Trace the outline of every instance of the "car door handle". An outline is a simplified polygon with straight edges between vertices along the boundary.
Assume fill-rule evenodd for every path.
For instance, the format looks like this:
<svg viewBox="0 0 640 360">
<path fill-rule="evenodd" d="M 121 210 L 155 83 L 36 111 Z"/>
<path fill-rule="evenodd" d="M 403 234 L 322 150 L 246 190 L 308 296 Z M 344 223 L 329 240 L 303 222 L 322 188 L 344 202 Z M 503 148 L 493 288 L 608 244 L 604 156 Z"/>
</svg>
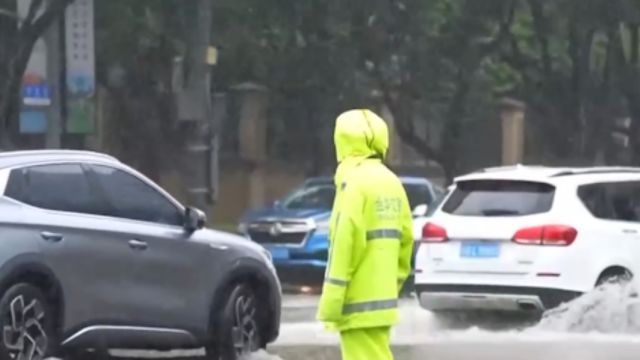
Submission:
<svg viewBox="0 0 640 360">
<path fill-rule="evenodd" d="M 637 234 L 638 232 L 637 230 L 633 229 L 623 229 L 623 233 L 626 234 Z"/>
<path fill-rule="evenodd" d="M 42 239 L 48 242 L 59 242 L 63 240 L 64 238 L 65 237 L 61 234 L 56 233 L 48 232 L 45 231 L 40 233 Z"/>
<path fill-rule="evenodd" d="M 128 242 L 130 248 L 137 250 L 144 250 L 148 248 L 148 246 L 147 242 L 134 239 L 133 239 Z"/>
</svg>

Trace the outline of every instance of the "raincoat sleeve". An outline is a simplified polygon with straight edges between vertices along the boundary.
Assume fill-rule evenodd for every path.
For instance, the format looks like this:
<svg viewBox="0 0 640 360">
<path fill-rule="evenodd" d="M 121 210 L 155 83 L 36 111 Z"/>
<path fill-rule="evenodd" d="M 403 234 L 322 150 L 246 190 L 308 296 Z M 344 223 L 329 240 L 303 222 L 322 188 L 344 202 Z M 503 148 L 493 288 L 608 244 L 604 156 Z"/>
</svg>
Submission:
<svg viewBox="0 0 640 360">
<path fill-rule="evenodd" d="M 321 321 L 333 323 L 337 322 L 341 319 L 346 290 L 357 262 L 355 256 L 354 247 L 358 241 L 365 241 L 365 233 L 363 221 L 363 214 L 364 198 L 360 191 L 354 186 L 347 186 L 341 191 L 339 205 L 334 209 L 335 215 L 335 223 L 331 232 L 331 239 L 329 259 L 318 310 L 317 319 Z"/>
<path fill-rule="evenodd" d="M 411 267 L 413 252 L 414 241 L 413 236 L 413 221 L 410 207 L 406 195 L 403 198 L 403 202 L 400 222 L 401 224 L 401 239 L 398 263 L 398 291 L 400 292 L 404 284 L 411 272 Z"/>
</svg>

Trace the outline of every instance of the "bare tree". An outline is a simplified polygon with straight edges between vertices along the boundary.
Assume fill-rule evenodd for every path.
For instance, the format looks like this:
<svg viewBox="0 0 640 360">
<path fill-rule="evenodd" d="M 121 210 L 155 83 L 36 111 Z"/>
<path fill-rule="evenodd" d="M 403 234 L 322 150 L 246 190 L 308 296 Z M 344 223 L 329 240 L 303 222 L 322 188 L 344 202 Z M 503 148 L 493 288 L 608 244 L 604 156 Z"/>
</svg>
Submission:
<svg viewBox="0 0 640 360">
<path fill-rule="evenodd" d="M 25 18 L 19 18 L 15 10 L 15 0 L 0 0 L 0 131 L 0 146 L 5 149 L 12 146 L 10 134 L 18 116 L 20 108 L 20 88 L 22 79 L 35 43 L 55 21 L 63 15 L 65 8 L 74 0 L 32 0 Z"/>
</svg>

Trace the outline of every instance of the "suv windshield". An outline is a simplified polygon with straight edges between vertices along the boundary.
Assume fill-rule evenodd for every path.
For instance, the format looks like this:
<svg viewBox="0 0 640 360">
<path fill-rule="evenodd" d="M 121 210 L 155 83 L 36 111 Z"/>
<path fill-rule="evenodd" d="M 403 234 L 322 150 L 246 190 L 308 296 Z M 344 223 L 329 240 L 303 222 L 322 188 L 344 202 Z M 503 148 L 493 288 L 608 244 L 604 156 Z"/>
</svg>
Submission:
<svg viewBox="0 0 640 360">
<path fill-rule="evenodd" d="M 335 187 L 333 183 L 329 182 L 310 182 L 295 190 L 283 199 L 281 203 L 284 208 L 291 209 L 325 209 L 329 210 L 332 208 L 335 195 Z M 405 190 L 407 194 L 411 209 L 422 204 L 430 204 L 434 201 L 427 185 L 421 184 L 404 184 Z"/>
<path fill-rule="evenodd" d="M 331 209 L 335 195 L 335 188 L 334 184 L 329 182 L 325 183 L 315 183 L 306 184 L 300 188 L 297 189 L 282 200 L 283 207 L 290 209 Z"/>
<path fill-rule="evenodd" d="M 463 181 L 458 183 L 455 189 L 444 205 L 442 211 L 451 214 L 463 216 L 521 216 L 547 212 L 551 207 L 555 190 L 553 186 L 542 183 L 523 181 L 501 180 L 477 180 L 473 181 Z"/>
<path fill-rule="evenodd" d="M 422 184 L 403 184 L 409 201 L 410 207 L 412 209 L 419 205 L 431 205 L 434 199 L 432 198 L 431 193 L 426 185 Z"/>
</svg>

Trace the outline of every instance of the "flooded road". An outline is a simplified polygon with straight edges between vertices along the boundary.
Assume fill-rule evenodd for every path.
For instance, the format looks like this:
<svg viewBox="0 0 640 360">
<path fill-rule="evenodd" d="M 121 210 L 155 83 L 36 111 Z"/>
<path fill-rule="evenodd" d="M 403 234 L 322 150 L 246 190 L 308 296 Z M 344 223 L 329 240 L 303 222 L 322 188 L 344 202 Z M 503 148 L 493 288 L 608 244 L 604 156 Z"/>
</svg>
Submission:
<svg viewBox="0 0 640 360">
<path fill-rule="evenodd" d="M 397 360 L 442 360 L 483 359 L 561 360 L 574 359 L 586 360 L 615 359 L 637 359 L 640 351 L 640 331 L 636 308 L 637 304 L 634 288 L 613 286 L 593 292 L 551 313 L 537 325 L 519 330 L 493 331 L 472 328 L 461 330 L 448 330 L 443 328 L 430 313 L 419 308 L 414 300 L 404 300 L 401 304 L 402 323 L 394 329 L 393 337 L 394 353 Z M 270 351 L 286 360 L 306 359 L 329 360 L 340 359 L 337 336 L 325 332 L 320 324 L 302 321 L 303 308 L 307 308 L 307 316 L 313 318 L 312 299 L 289 299 L 289 305 L 292 309 L 290 321 L 282 328 L 281 339 Z"/>
<path fill-rule="evenodd" d="M 392 341 L 396 360 L 457 360 L 474 359 L 564 360 L 575 359 L 586 360 L 637 359 L 640 349 L 640 331 L 637 307 L 638 299 L 633 286 L 623 287 L 614 286 L 593 292 L 553 312 L 538 325 L 518 330 L 494 331 L 471 328 L 460 330 L 445 330 L 430 313 L 419 308 L 414 299 L 401 300 L 402 323 L 394 329 Z M 314 319 L 317 296 L 289 295 L 285 297 L 281 335 L 277 343 L 270 346 L 267 353 L 256 354 L 249 360 L 340 360 L 337 334 L 328 333 Z M 113 355 L 126 358 L 196 358 L 200 352 L 177 352 L 167 353 L 114 351 Z"/>
</svg>

